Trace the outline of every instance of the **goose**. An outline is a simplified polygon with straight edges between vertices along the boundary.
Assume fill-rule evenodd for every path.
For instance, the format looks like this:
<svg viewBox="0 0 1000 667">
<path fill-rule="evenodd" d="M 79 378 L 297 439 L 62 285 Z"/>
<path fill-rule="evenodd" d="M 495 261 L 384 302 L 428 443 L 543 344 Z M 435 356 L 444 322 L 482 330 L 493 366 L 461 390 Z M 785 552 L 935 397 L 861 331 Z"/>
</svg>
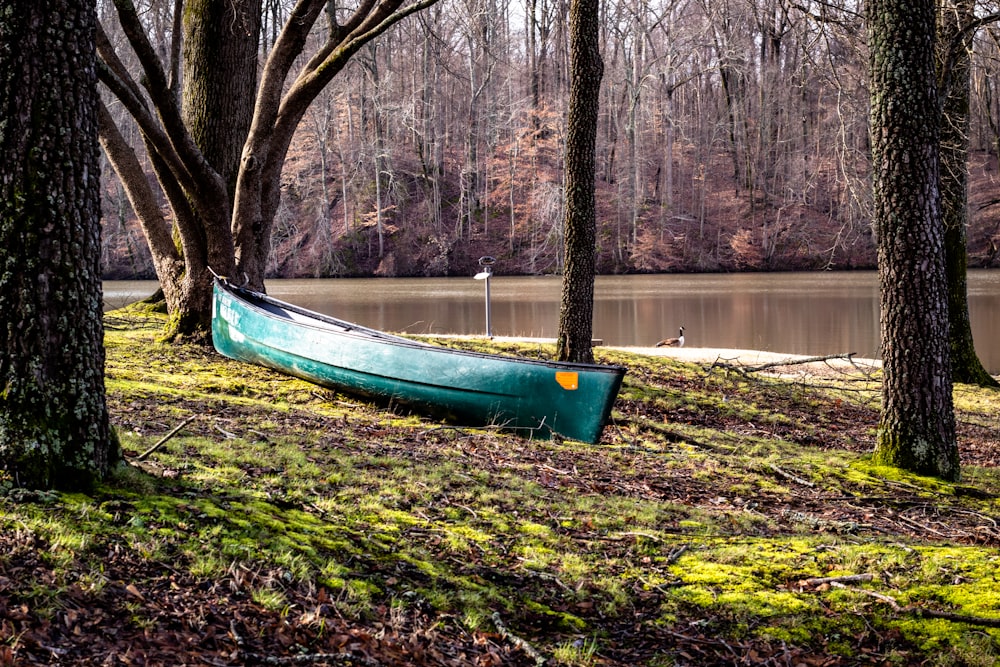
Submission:
<svg viewBox="0 0 1000 667">
<path fill-rule="evenodd" d="M 668 338 L 656 343 L 656 347 L 683 347 L 685 342 L 684 331 L 685 330 L 682 325 L 679 329 L 679 337 L 675 338 Z"/>
</svg>

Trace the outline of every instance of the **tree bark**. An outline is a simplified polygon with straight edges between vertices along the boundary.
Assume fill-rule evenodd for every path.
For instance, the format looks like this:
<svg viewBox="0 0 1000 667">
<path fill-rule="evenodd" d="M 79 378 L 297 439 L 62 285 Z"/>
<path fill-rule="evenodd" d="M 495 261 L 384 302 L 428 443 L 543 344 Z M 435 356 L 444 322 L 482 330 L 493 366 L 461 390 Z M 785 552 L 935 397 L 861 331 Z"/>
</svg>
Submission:
<svg viewBox="0 0 1000 667">
<path fill-rule="evenodd" d="M 105 106 L 101 104 L 99 108 L 99 130 L 100 142 L 122 185 L 140 224 L 152 257 L 154 267 L 165 301 L 176 310 L 183 296 L 178 288 L 184 272 L 184 262 L 171 234 L 171 227 L 163 217 L 159 202 L 134 151 L 126 142 Z"/>
<path fill-rule="evenodd" d="M 570 7 L 570 98 L 568 115 L 565 166 L 566 189 L 564 226 L 566 259 L 563 278 L 558 337 L 558 358 L 564 361 L 593 362 L 592 331 L 596 242 L 595 153 L 600 87 L 603 70 L 599 44 L 599 3 L 595 0 L 572 0 Z"/>
<path fill-rule="evenodd" d="M 870 0 L 868 7 L 870 57 L 874 224 L 877 244 L 882 319 L 883 407 L 877 434 L 875 462 L 954 481 L 960 476 L 952 397 L 947 288 L 939 183 L 939 106 L 934 55 L 936 27 L 936 0 Z"/>
<path fill-rule="evenodd" d="M 172 334 L 200 338 L 211 326 L 211 293 L 202 286 L 210 284 L 209 269 L 228 274 L 233 264 L 234 250 L 230 225 L 241 153 L 248 134 L 253 112 L 257 78 L 257 55 L 262 16 L 260 0 L 188 0 L 183 10 L 183 44 L 181 60 L 184 86 L 181 96 L 181 110 L 184 123 L 205 160 L 219 176 L 225 188 L 225 205 L 207 209 L 213 218 L 199 219 L 206 209 L 192 211 L 195 217 L 182 230 L 185 271 L 174 277 L 174 291 L 179 294 L 171 319 Z"/>
<path fill-rule="evenodd" d="M 941 56 L 939 68 L 942 81 L 943 110 L 941 125 L 941 178 L 942 211 L 945 229 L 944 239 L 947 271 L 950 330 L 950 351 L 954 382 L 996 387 L 1000 385 L 984 368 L 975 350 L 969 313 L 967 278 L 967 231 L 969 223 L 968 196 L 968 171 L 970 115 L 971 38 L 973 33 L 965 30 L 975 17 L 973 0 L 956 0 L 942 3 L 940 27 Z"/>
<path fill-rule="evenodd" d="M 121 455 L 109 423 L 105 394 L 100 252 L 100 206 L 97 83 L 95 73 L 95 6 L 86 0 L 22 0 L 5 4 L 0 20 L 0 161 L 0 327 L 0 467 L 0 484 L 36 488 L 85 489 L 108 474 Z"/>
<path fill-rule="evenodd" d="M 184 89 L 181 96 L 183 118 L 195 141 L 207 160 L 223 179 L 232 203 L 242 148 L 248 134 L 253 113 L 257 74 L 258 44 L 262 17 L 261 0 L 187 0 L 183 13 L 183 42 L 182 57 Z"/>
</svg>

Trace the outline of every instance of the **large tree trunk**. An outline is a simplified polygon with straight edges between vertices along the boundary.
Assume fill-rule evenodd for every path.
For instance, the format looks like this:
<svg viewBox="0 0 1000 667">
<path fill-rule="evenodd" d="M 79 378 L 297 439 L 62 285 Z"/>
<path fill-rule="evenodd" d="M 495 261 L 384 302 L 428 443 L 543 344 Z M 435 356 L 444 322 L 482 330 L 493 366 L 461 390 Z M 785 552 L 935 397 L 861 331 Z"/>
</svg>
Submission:
<svg viewBox="0 0 1000 667">
<path fill-rule="evenodd" d="M 952 380 L 948 341 L 948 303 L 939 190 L 939 113 L 934 52 L 936 28 L 936 0 L 872 0 L 869 4 L 869 42 L 871 53 L 871 111 L 873 166 L 873 208 L 881 290 L 883 378 L 883 409 L 877 433 L 875 462 L 955 481 L 960 476 L 952 395 Z"/>
<path fill-rule="evenodd" d="M 138 124 L 149 161 L 173 217 L 173 233 L 160 210 L 160 200 L 154 193 L 132 148 L 126 145 L 107 114 L 102 114 L 101 140 L 143 226 L 170 314 L 167 336 L 171 338 L 184 337 L 207 338 L 211 312 L 211 278 L 208 268 L 228 274 L 234 265 L 232 239 L 229 227 L 231 206 L 224 180 L 202 153 L 184 123 L 175 84 L 148 39 L 143 22 L 131 2 L 116 3 L 123 31 L 143 67 L 142 88 L 135 82 L 119 57 L 111 40 L 99 29 L 96 44 L 100 55 L 98 75 Z"/>
<path fill-rule="evenodd" d="M 0 465 L 18 486 L 37 488 L 85 488 L 106 476 L 121 455 L 109 423 L 105 397 L 100 251 L 99 151 L 97 141 L 98 111 L 94 53 L 96 15 L 93 3 L 86 0 L 24 0 L 6 4 L 0 18 L 0 147 L 0 316 Z"/>
<path fill-rule="evenodd" d="M 228 191 L 230 206 L 235 188 L 241 154 L 252 120 L 257 79 L 258 44 L 261 25 L 261 0 L 187 0 L 184 7 L 182 64 L 183 72 L 182 114 L 195 142 L 213 168 L 221 175 Z"/>
<path fill-rule="evenodd" d="M 591 347 L 596 244 L 595 155 L 599 94 L 603 68 L 599 45 L 599 17 L 597 0 L 573 0 L 570 6 L 570 100 L 567 124 L 566 165 L 565 247 L 566 259 L 563 278 L 558 337 L 558 358 L 565 361 L 586 362 L 594 361 Z"/>
<path fill-rule="evenodd" d="M 958 0 L 943 3 L 940 26 L 943 111 L 941 126 L 941 178 L 942 212 L 944 221 L 950 327 L 950 352 L 954 381 L 985 386 L 1000 386 L 986 371 L 975 351 L 969 314 L 967 279 L 967 230 L 969 222 L 968 201 L 968 163 L 970 116 L 971 31 L 962 39 L 963 30 L 974 18 L 973 0 Z"/>
<path fill-rule="evenodd" d="M 257 79 L 257 58 L 261 16 L 261 0 L 234 2 L 230 0 L 187 0 L 183 15 L 183 44 L 181 64 L 183 72 L 182 117 L 194 143 L 225 186 L 225 201 L 214 207 L 193 209 L 185 224 L 179 224 L 184 271 L 159 276 L 171 284 L 164 286 L 164 293 L 173 295 L 168 335 L 199 338 L 209 330 L 211 318 L 211 292 L 204 287 L 210 283 L 210 270 L 227 274 L 232 269 L 234 252 L 230 226 L 232 208 L 241 154 L 251 123 Z M 169 199 L 184 199 L 185 193 L 179 191 Z M 161 173 L 160 182 L 170 182 L 169 174 Z M 186 204 L 178 200 L 173 209 L 186 208 Z"/>
</svg>

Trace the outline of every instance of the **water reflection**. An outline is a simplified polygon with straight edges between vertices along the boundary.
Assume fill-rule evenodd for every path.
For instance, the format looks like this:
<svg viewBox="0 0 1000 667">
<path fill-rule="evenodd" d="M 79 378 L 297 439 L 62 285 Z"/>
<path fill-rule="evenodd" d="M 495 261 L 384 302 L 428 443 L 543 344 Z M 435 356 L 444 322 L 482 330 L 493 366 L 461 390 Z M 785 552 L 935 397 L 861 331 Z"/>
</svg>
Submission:
<svg viewBox="0 0 1000 667">
<path fill-rule="evenodd" d="M 650 345 L 685 326 L 687 346 L 753 349 L 800 354 L 834 354 L 852 352 L 864 357 L 877 357 L 879 347 L 877 278 L 873 272 L 823 273 L 598 276 L 595 287 L 594 336 L 611 345 Z M 485 299 L 483 283 L 469 278 L 391 279 L 268 280 L 268 291 L 275 297 L 374 328 L 415 333 L 483 333 L 485 329 Z M 494 335 L 552 337 L 556 335 L 561 282 L 559 277 L 508 277 L 498 273 L 491 279 L 492 327 Z M 1000 330 L 1000 271 L 971 271 L 969 275 L 970 313 L 978 353 L 991 373 L 1000 373 L 1000 338 L 991 333 Z M 112 308 L 153 293 L 155 282 L 105 282 L 105 300 Z"/>
</svg>

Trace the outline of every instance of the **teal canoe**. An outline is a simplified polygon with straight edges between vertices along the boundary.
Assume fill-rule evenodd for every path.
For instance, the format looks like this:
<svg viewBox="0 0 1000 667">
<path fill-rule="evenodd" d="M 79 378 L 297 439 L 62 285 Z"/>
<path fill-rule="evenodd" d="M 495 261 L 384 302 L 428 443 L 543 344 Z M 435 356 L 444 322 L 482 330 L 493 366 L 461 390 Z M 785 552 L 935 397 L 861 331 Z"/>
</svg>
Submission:
<svg viewBox="0 0 1000 667">
<path fill-rule="evenodd" d="M 216 349 L 227 357 L 264 366 L 337 390 L 387 404 L 404 405 L 415 411 L 461 425 L 493 426 L 545 439 L 555 433 L 575 440 L 598 443 L 625 374 L 622 367 L 558 362 L 456 350 L 396 336 L 326 316 L 233 285 L 218 277 L 213 288 L 213 339 Z"/>
</svg>

